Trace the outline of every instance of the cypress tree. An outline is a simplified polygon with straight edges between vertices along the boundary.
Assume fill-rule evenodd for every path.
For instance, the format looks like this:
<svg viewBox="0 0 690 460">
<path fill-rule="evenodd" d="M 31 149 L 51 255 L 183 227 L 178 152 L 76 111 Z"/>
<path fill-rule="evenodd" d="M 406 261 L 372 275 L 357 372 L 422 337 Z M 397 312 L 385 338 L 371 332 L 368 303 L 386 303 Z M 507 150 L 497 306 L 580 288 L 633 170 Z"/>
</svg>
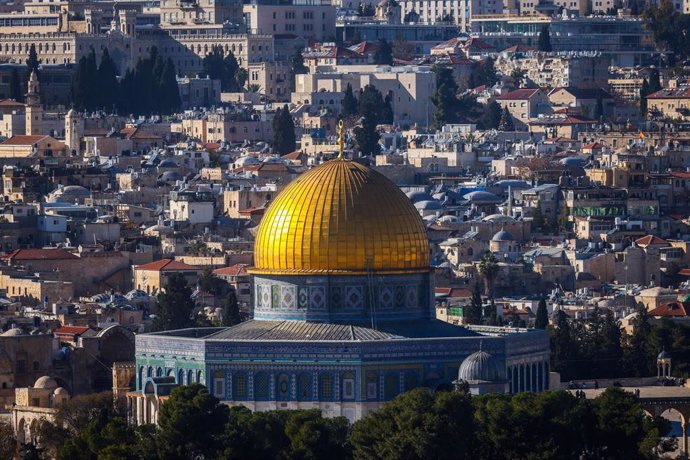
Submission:
<svg viewBox="0 0 690 460">
<path fill-rule="evenodd" d="M 381 39 L 378 43 L 378 48 L 374 54 L 374 60 L 375 64 L 380 65 L 393 65 L 393 51 L 391 46 L 389 42 L 385 39 Z"/>
<path fill-rule="evenodd" d="M 552 52 L 552 47 L 550 37 L 550 30 L 548 25 L 544 25 L 541 29 L 538 40 L 538 47 L 539 51 L 546 52 Z"/>
<path fill-rule="evenodd" d="M 108 48 L 104 48 L 100 65 L 97 74 L 99 90 L 97 91 L 98 105 L 106 111 L 112 109 L 116 104 L 118 100 L 118 93 L 117 68 L 109 53 Z"/>
<path fill-rule="evenodd" d="M 341 105 L 341 115 L 343 118 L 353 116 L 358 113 L 358 102 L 354 95 L 352 87 L 350 83 L 348 83 L 345 91 Z"/>
<path fill-rule="evenodd" d="M 535 328 L 540 329 L 545 329 L 548 325 L 548 312 L 545 298 L 543 296 L 539 302 L 536 314 L 535 324 Z"/>
<path fill-rule="evenodd" d="M 296 147 L 295 126 L 287 104 L 282 108 L 277 110 L 272 123 L 273 131 L 273 150 L 275 154 L 283 155 L 294 151 Z"/>
<path fill-rule="evenodd" d="M 175 68 L 171 58 L 168 58 L 165 62 L 160 79 L 159 88 L 160 97 L 159 102 L 159 108 L 162 113 L 169 114 L 173 113 L 179 110 L 181 106 L 181 100 L 178 87 Z"/>
<path fill-rule="evenodd" d="M 39 67 L 40 63 L 37 54 L 36 49 L 34 44 L 31 44 L 27 61 L 26 62 L 28 69 L 29 76 L 33 70 L 35 72 L 40 82 L 40 71 Z"/>
<path fill-rule="evenodd" d="M 515 131 L 515 127 L 512 116 L 509 111 L 507 107 L 504 107 L 498 129 L 501 131 Z"/>
<path fill-rule="evenodd" d="M 384 104 L 382 110 L 381 119 L 383 123 L 393 124 L 394 120 L 394 114 L 392 106 L 392 97 L 389 92 L 384 99 Z"/>
<path fill-rule="evenodd" d="M 10 79 L 9 90 L 9 97 L 14 100 L 18 102 L 23 102 L 24 97 L 23 96 L 22 86 L 21 81 L 18 70 L 15 68 L 13 68 Z"/>
<path fill-rule="evenodd" d="M 497 129 L 500 123 L 502 115 L 502 111 L 501 107 L 495 100 L 491 100 L 488 104 L 486 104 L 480 120 L 480 124 L 483 129 Z"/>
</svg>

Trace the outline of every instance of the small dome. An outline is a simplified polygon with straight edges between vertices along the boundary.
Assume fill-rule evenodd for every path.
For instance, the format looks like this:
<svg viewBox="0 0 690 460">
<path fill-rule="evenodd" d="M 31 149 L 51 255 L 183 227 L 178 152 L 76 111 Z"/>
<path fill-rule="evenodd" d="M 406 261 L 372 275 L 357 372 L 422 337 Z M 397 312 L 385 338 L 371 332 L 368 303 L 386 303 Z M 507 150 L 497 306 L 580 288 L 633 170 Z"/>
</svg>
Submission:
<svg viewBox="0 0 690 460">
<path fill-rule="evenodd" d="M 498 203 L 502 200 L 496 195 L 492 193 L 484 191 L 474 191 L 464 195 L 463 198 L 473 203 L 483 203 L 481 202 L 490 203 Z"/>
<path fill-rule="evenodd" d="M 72 186 L 67 186 L 62 189 L 62 194 L 88 196 L 90 196 L 91 192 L 87 189 L 84 187 L 76 185 L 70 185 Z"/>
<path fill-rule="evenodd" d="M 504 230 L 502 230 L 498 232 L 492 237 L 491 241 L 514 241 L 513 235 Z"/>
<path fill-rule="evenodd" d="M 585 164 L 587 160 L 586 158 L 580 157 L 568 157 L 560 160 L 560 163 L 565 166 L 581 166 Z"/>
<path fill-rule="evenodd" d="M 422 191 L 414 191 L 410 192 L 407 192 L 406 195 L 413 203 L 416 203 L 421 201 L 425 201 L 432 200 L 432 198 L 430 194 L 426 192 Z"/>
<path fill-rule="evenodd" d="M 160 168 L 176 168 L 178 165 L 173 160 L 169 159 L 165 159 L 157 166 Z"/>
<path fill-rule="evenodd" d="M 0 335 L 6 337 L 15 337 L 24 335 L 23 331 L 19 328 L 13 328 L 6 331 L 1 334 Z"/>
<path fill-rule="evenodd" d="M 256 157 L 247 155 L 249 156 L 244 156 L 239 158 L 235 160 L 234 164 L 238 166 L 256 165 L 257 164 L 261 163 Z"/>
<path fill-rule="evenodd" d="M 486 218 L 481 219 L 486 222 L 514 222 L 517 220 L 516 219 L 510 216 L 505 215 L 501 214 L 493 214 L 488 216 L 484 217 Z"/>
<path fill-rule="evenodd" d="M 441 204 L 439 202 L 432 200 L 423 200 L 425 201 L 420 201 L 415 203 L 414 205 L 416 209 L 427 210 L 437 210 L 442 208 Z"/>
<path fill-rule="evenodd" d="M 458 376 L 458 380 L 463 380 L 470 383 L 479 381 L 486 382 L 499 382 L 505 380 L 505 370 L 499 361 L 490 354 L 483 351 L 478 351 L 467 357 L 462 363 L 459 369 Z"/>
<path fill-rule="evenodd" d="M 34 388 L 47 389 L 54 389 L 58 388 L 58 385 L 56 381 L 51 377 L 47 376 L 43 376 L 36 380 L 36 381 L 33 386 Z"/>
<path fill-rule="evenodd" d="M 671 357 L 670 353 L 669 353 L 664 350 L 661 350 L 663 351 L 659 353 L 657 357 L 658 360 L 665 359 L 670 359 Z"/>
<path fill-rule="evenodd" d="M 53 391 L 53 395 L 57 396 L 58 395 L 64 395 L 69 396 L 69 394 L 66 389 L 62 387 L 58 387 Z"/>
</svg>

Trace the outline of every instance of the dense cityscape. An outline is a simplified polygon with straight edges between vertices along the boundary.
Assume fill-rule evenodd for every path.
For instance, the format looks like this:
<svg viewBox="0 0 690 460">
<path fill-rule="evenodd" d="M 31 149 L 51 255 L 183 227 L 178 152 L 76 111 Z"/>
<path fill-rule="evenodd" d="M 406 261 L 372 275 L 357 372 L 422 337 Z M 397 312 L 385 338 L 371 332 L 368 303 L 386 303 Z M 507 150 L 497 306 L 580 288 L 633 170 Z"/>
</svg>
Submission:
<svg viewBox="0 0 690 460">
<path fill-rule="evenodd" d="M 313 459 L 531 459 L 616 460 L 690 457 L 690 0 L 4 0 L 0 2 L 0 460 Z"/>
</svg>

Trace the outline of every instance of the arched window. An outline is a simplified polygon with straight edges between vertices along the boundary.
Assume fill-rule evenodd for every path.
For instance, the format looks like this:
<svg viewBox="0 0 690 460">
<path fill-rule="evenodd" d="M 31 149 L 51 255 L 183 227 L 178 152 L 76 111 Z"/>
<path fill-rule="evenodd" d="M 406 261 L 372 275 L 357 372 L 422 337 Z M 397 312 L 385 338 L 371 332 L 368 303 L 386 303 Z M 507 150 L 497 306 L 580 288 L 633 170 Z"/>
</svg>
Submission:
<svg viewBox="0 0 690 460">
<path fill-rule="evenodd" d="M 277 399 L 284 400 L 289 399 L 290 395 L 290 379 L 289 375 L 283 373 L 278 376 L 276 392 L 277 395 Z"/>
<path fill-rule="evenodd" d="M 177 383 L 180 385 L 184 385 L 184 370 L 179 368 L 177 378 Z"/>
<path fill-rule="evenodd" d="M 355 384 L 354 375 L 348 372 L 343 375 L 343 383 L 342 385 L 343 399 L 355 399 Z"/>
<path fill-rule="evenodd" d="M 255 375 L 254 386 L 255 399 L 260 399 L 264 400 L 269 398 L 269 379 L 267 374 L 262 372 Z"/>
<path fill-rule="evenodd" d="M 391 372 L 385 375 L 385 397 L 388 399 L 394 399 L 399 393 L 399 388 L 398 381 L 399 377 L 397 373 Z"/>
<path fill-rule="evenodd" d="M 201 370 L 197 370 L 196 375 L 196 382 L 202 384 L 203 384 L 203 374 Z"/>
<path fill-rule="evenodd" d="M 159 377 L 163 376 L 163 371 L 162 367 L 158 367 L 156 371 L 156 376 Z"/>
<path fill-rule="evenodd" d="M 245 372 L 236 372 L 233 377 L 233 399 L 238 400 L 243 400 L 247 399 L 247 378 Z"/>
<path fill-rule="evenodd" d="M 192 371 L 191 369 L 187 371 L 187 379 L 186 381 L 187 385 L 192 384 L 193 382 L 194 375 L 193 370 Z"/>
<path fill-rule="evenodd" d="M 368 399 L 376 399 L 378 392 L 377 386 L 378 388 L 378 378 L 376 372 L 369 372 L 367 375 L 367 385 L 366 390 Z"/>
<path fill-rule="evenodd" d="M 151 366 L 149 366 L 147 370 L 147 377 L 149 377 L 149 378 L 153 376 L 153 367 Z"/>
<path fill-rule="evenodd" d="M 472 247 L 468 247 L 467 251 L 467 255 L 469 256 L 473 256 L 473 249 Z"/>
<path fill-rule="evenodd" d="M 219 399 L 225 399 L 225 372 L 221 371 L 213 371 L 213 396 Z"/>
<path fill-rule="evenodd" d="M 320 376 L 319 389 L 320 400 L 333 400 L 333 376 L 329 373 L 325 373 Z"/>
<path fill-rule="evenodd" d="M 298 400 L 303 401 L 307 401 L 311 399 L 311 375 L 307 373 L 303 373 L 299 375 L 297 383 L 297 394 Z"/>
</svg>

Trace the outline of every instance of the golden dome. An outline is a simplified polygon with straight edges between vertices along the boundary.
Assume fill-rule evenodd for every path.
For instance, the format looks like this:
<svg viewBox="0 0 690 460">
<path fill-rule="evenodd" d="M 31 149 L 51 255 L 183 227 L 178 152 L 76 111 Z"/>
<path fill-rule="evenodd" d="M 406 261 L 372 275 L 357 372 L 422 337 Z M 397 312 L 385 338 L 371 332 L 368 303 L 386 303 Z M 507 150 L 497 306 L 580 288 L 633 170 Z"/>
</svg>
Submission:
<svg viewBox="0 0 690 460">
<path fill-rule="evenodd" d="M 254 257 L 255 267 L 249 272 L 259 274 L 354 273 L 364 274 L 372 271 L 379 273 L 412 273 L 429 271 L 429 244 L 424 224 L 411 202 L 400 189 L 383 175 L 356 162 L 338 159 L 328 162 L 305 173 L 289 184 L 276 198 L 268 208 L 258 229 Z"/>
</svg>

